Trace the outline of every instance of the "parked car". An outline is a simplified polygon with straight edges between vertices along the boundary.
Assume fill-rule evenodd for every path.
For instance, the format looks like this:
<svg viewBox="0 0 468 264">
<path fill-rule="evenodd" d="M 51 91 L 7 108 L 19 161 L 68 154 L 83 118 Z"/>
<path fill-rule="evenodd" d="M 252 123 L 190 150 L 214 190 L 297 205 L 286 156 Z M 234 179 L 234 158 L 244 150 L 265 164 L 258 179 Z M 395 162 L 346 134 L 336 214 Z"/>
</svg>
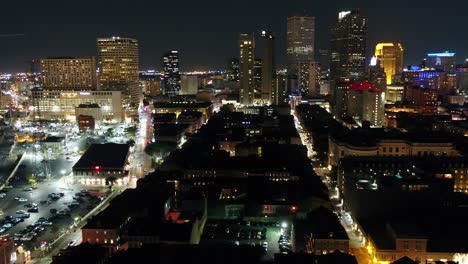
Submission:
<svg viewBox="0 0 468 264">
<path fill-rule="evenodd" d="M 33 213 L 38 213 L 39 209 L 38 211 L 38 207 L 35 207 L 28 209 L 28 212 Z"/>
</svg>

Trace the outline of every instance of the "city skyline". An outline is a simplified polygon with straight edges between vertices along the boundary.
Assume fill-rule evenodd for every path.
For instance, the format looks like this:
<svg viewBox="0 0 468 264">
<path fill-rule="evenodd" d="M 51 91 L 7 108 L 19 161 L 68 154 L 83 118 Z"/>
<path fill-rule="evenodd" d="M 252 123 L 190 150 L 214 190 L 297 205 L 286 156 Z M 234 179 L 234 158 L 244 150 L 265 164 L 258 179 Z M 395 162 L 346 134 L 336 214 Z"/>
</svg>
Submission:
<svg viewBox="0 0 468 264">
<path fill-rule="evenodd" d="M 278 68 L 284 68 L 286 60 L 286 17 L 292 15 L 301 14 L 304 9 L 308 15 L 317 17 L 316 50 L 329 47 L 330 28 L 336 19 L 338 12 L 357 8 L 369 18 L 368 47 L 372 47 L 379 42 L 398 41 L 405 46 L 405 65 L 419 63 L 428 52 L 442 52 L 448 50 L 455 52 L 459 63 L 463 62 L 468 55 L 467 44 L 468 40 L 452 32 L 463 32 L 463 10 L 466 3 L 457 3 L 457 5 L 441 5 L 432 1 L 394 1 L 392 6 L 383 10 L 375 3 L 368 1 L 332 1 L 325 4 L 296 1 L 285 7 L 262 7 L 261 3 L 255 3 L 250 10 L 239 10 L 244 5 L 213 6 L 209 0 L 192 7 L 192 3 L 183 3 L 178 12 L 164 12 L 171 8 L 168 4 L 148 4 L 127 8 L 101 4 L 90 6 L 66 7 L 65 5 L 31 4 L 27 11 L 18 6 L 6 3 L 5 10 L 9 10 L 0 20 L 5 25 L 1 35 L 13 34 L 14 36 L 2 36 L 0 44 L 0 56 L 3 62 L 0 68 L 0 72 L 10 72 L 25 71 L 29 68 L 27 61 L 52 56 L 95 56 L 97 52 L 95 45 L 95 38 L 117 36 L 134 38 L 138 40 L 141 46 L 140 55 L 141 59 L 140 68 L 160 70 L 159 58 L 166 50 L 179 50 L 181 54 L 181 70 L 192 70 L 225 69 L 228 58 L 237 56 L 236 40 L 239 33 L 254 31 L 257 36 L 262 29 L 274 31 L 276 38 L 276 53 Z M 414 32 L 425 32 L 430 29 L 431 34 L 414 34 Z M 419 13 L 424 14 L 425 20 L 418 17 Z M 367 57 L 374 52 L 368 48 Z M 128 19 L 118 19 L 124 15 L 128 15 Z"/>
</svg>

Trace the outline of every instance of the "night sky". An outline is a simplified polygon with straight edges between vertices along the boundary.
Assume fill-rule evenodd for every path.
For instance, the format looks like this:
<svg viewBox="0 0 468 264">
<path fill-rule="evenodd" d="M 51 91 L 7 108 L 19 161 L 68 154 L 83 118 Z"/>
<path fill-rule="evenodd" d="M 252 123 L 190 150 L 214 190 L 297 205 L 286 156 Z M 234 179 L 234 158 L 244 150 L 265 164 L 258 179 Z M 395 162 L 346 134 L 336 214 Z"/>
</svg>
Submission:
<svg viewBox="0 0 468 264">
<path fill-rule="evenodd" d="M 126 1 L 74 1 L 17 1 L 4 0 L 0 8 L 0 34 L 25 34 L 24 36 L 8 37 L 0 37 L 0 72 L 26 71 L 28 67 L 27 61 L 33 58 L 38 59 L 49 56 L 96 56 L 96 38 L 112 36 L 133 37 L 140 41 L 140 69 L 160 69 L 160 57 L 167 50 L 175 49 L 180 51 L 181 70 L 224 69 L 228 58 L 238 56 L 237 39 L 240 32 L 258 32 L 263 29 L 272 29 L 277 36 L 276 49 L 278 67 L 285 66 L 286 17 L 291 14 L 304 11 L 317 17 L 316 48 L 328 48 L 330 27 L 335 22 L 338 11 L 357 8 L 369 17 L 368 40 L 368 53 L 371 54 L 377 42 L 394 41 L 401 41 L 405 48 L 405 64 L 418 63 L 423 57 L 425 53 L 449 50 L 457 53 L 458 62 L 464 61 L 468 56 L 468 28 L 467 19 L 468 1 L 402 0 L 363 0 L 359 1 L 341 0 L 293 0 L 281 1 L 277 0 L 197 1 L 178 0 Z"/>
</svg>

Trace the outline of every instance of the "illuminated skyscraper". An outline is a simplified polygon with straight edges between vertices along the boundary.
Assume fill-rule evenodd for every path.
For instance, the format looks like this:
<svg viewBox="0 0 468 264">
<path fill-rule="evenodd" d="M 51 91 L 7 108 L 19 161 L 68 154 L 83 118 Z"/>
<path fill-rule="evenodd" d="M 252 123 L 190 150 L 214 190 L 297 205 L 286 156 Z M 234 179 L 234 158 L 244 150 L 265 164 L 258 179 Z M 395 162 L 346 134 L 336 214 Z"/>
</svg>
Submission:
<svg viewBox="0 0 468 264">
<path fill-rule="evenodd" d="M 246 105 L 252 105 L 254 97 L 254 51 L 255 43 L 253 34 L 240 34 L 239 41 L 239 48 L 240 52 L 239 63 L 239 69 L 240 87 L 239 100 L 241 104 Z"/>
<path fill-rule="evenodd" d="M 41 65 L 41 73 L 42 85 L 44 89 L 67 90 L 96 90 L 97 86 L 96 73 L 96 61 L 95 57 L 80 58 L 68 57 L 55 57 L 53 58 L 41 59 L 40 63 Z"/>
<path fill-rule="evenodd" d="M 386 74 L 386 79 L 387 84 L 392 84 L 392 77 L 397 74 L 401 74 L 403 70 L 403 48 L 401 43 L 377 43 L 375 51 L 375 56 L 380 63 L 380 65 L 384 70 Z"/>
<path fill-rule="evenodd" d="M 450 74 L 452 74 L 456 72 L 456 60 L 455 53 L 451 53 L 447 51 L 446 52 L 440 53 L 431 53 L 427 54 L 427 56 L 425 60 L 425 66 L 429 68 L 433 68 L 437 70 L 444 71 Z"/>
<path fill-rule="evenodd" d="M 163 94 L 170 96 L 174 96 L 179 95 L 181 87 L 181 81 L 179 65 L 179 55 L 178 51 L 170 51 L 166 53 L 162 56 L 163 74 L 164 72 L 163 79 Z"/>
<path fill-rule="evenodd" d="M 315 40 L 315 17 L 304 15 L 302 16 L 292 16 L 287 18 L 287 66 L 289 79 L 298 80 L 290 83 L 296 83 L 294 86 L 289 88 L 291 93 L 298 93 L 302 91 L 306 91 L 308 89 L 309 75 L 309 63 L 314 60 L 314 54 L 315 50 L 314 46 Z"/>
<path fill-rule="evenodd" d="M 268 31 L 262 31 L 262 80 L 261 87 L 262 99 L 268 103 L 271 104 L 276 96 L 275 94 L 271 94 L 276 92 L 275 89 L 272 89 L 273 79 L 275 76 L 274 47 L 274 37 L 272 32 Z"/>
<path fill-rule="evenodd" d="M 134 39 L 128 38 L 113 37 L 111 38 L 98 38 L 97 41 L 99 60 L 100 74 L 100 85 L 102 90 L 117 91 L 123 91 L 128 93 L 131 102 L 135 104 L 139 104 L 142 92 L 139 86 L 139 64 L 138 41 Z"/>
<path fill-rule="evenodd" d="M 348 79 L 359 79 L 363 78 L 365 74 L 366 56 L 367 23 L 367 18 L 358 11 L 345 11 L 339 13 L 337 22 L 331 32 L 331 63 L 330 68 L 331 80 Z"/>
</svg>

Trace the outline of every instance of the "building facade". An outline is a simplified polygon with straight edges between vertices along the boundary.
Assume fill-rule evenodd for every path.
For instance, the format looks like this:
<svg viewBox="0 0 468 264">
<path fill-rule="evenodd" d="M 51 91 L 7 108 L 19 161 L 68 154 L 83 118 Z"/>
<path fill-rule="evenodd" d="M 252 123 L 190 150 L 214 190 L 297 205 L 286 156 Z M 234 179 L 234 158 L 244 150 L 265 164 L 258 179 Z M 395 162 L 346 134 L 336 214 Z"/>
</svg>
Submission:
<svg viewBox="0 0 468 264">
<path fill-rule="evenodd" d="M 36 89 L 32 91 L 32 100 L 33 112 L 31 116 L 35 120 L 59 120 L 63 121 L 67 120 L 72 122 L 76 121 L 75 109 L 83 104 L 96 104 L 102 109 L 102 118 L 107 122 L 122 122 L 123 118 L 122 99 L 121 91 L 52 91 Z"/>
<path fill-rule="evenodd" d="M 290 79 L 297 80 L 291 83 L 298 83 L 293 87 L 289 87 L 289 92 L 297 94 L 302 91 L 307 91 L 309 80 L 309 63 L 314 60 L 315 50 L 315 17 L 305 15 L 300 16 L 291 16 L 287 18 L 287 63 L 288 75 Z"/>
<path fill-rule="evenodd" d="M 376 59 L 380 62 L 380 66 L 384 69 L 386 76 L 386 84 L 392 84 L 392 77 L 397 74 L 401 74 L 403 70 L 403 54 L 404 50 L 402 44 L 396 42 L 394 43 L 377 43 L 375 50 L 375 55 Z"/>
<path fill-rule="evenodd" d="M 181 86 L 180 95 L 193 95 L 197 94 L 198 90 L 198 76 L 194 75 L 182 75 L 181 78 Z"/>
<path fill-rule="evenodd" d="M 57 57 L 53 58 L 49 58 L 40 60 L 42 85 L 44 89 L 73 90 L 96 90 L 97 86 L 96 69 L 96 61 L 95 57 L 80 58 L 68 57 Z"/>
<path fill-rule="evenodd" d="M 367 22 L 367 17 L 363 16 L 359 11 L 353 10 L 355 11 L 344 11 L 339 13 L 337 22 L 333 28 L 331 34 L 331 57 L 330 74 L 333 81 L 341 78 L 355 79 L 359 79 L 363 78 L 365 73 L 366 59 Z"/>
<path fill-rule="evenodd" d="M 425 66 L 429 68 L 432 68 L 438 70 L 443 71 L 450 74 L 454 74 L 456 71 L 456 60 L 455 53 L 453 53 L 446 51 L 448 52 L 438 53 L 428 53 L 425 60 Z"/>
<path fill-rule="evenodd" d="M 101 90 L 110 91 L 121 91 L 127 93 L 131 102 L 138 105 L 142 97 L 139 85 L 139 51 L 138 40 L 129 38 L 111 37 L 113 38 L 98 38 L 97 42 L 99 59 L 100 75 L 99 81 Z"/>
<path fill-rule="evenodd" d="M 162 86 L 163 88 L 163 94 L 170 96 L 175 96 L 180 94 L 181 86 L 181 81 L 179 63 L 179 55 L 178 51 L 170 51 L 166 53 L 162 58 L 163 74 L 162 78 L 163 82 Z"/>
<path fill-rule="evenodd" d="M 240 34 L 239 43 L 240 54 L 239 65 L 240 90 L 239 95 L 239 102 L 244 105 L 252 105 L 254 98 L 255 94 L 254 83 L 254 53 L 255 43 L 253 34 Z"/>
<path fill-rule="evenodd" d="M 262 98 L 267 104 L 271 104 L 276 95 L 271 93 L 275 93 L 275 89 L 272 89 L 273 83 L 273 78 L 275 78 L 275 71 L 274 48 L 274 37 L 272 32 L 268 31 L 262 31 L 262 69 L 261 76 L 262 74 L 261 83 L 261 88 Z"/>
<path fill-rule="evenodd" d="M 320 95 L 320 83 L 321 67 L 319 63 L 315 61 L 311 61 L 309 65 L 309 78 L 307 94 L 308 96 L 312 97 Z"/>
</svg>

